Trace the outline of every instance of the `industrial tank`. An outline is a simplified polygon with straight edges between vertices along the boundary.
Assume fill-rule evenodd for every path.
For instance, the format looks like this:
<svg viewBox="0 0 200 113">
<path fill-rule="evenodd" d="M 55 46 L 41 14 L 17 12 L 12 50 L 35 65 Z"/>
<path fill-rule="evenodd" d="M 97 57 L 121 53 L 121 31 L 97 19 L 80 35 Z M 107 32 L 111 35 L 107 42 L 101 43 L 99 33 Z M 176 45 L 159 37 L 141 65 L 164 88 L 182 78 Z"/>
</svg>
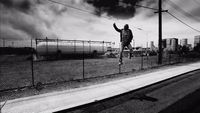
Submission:
<svg viewBox="0 0 200 113">
<path fill-rule="evenodd" d="M 171 50 L 173 51 L 177 51 L 178 47 L 178 39 L 174 38 L 172 38 L 171 41 Z"/>
<path fill-rule="evenodd" d="M 108 46 L 104 45 L 101 41 L 101 43 L 91 43 L 87 42 L 81 43 L 80 42 L 74 43 L 67 43 L 57 42 L 59 43 L 55 42 L 41 42 L 39 43 L 38 43 L 36 48 L 37 54 L 42 56 L 55 55 L 59 54 L 64 55 L 73 55 L 84 54 L 82 53 L 87 54 L 91 54 L 100 55 L 104 54 L 107 50 Z"/>
</svg>

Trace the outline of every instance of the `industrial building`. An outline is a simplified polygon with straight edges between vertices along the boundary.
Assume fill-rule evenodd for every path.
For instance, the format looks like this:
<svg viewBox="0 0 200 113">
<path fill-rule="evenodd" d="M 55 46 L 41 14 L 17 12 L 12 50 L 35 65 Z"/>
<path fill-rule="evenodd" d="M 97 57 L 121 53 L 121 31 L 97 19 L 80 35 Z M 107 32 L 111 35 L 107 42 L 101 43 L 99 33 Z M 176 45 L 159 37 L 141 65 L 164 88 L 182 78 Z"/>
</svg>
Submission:
<svg viewBox="0 0 200 113">
<path fill-rule="evenodd" d="M 152 40 L 150 43 L 150 51 L 157 51 L 158 49 L 159 48 L 155 47 L 154 42 Z"/>
<path fill-rule="evenodd" d="M 177 51 L 178 49 L 178 39 L 176 38 L 169 38 L 167 39 L 163 39 L 162 42 L 162 48 L 168 51 Z"/>
<path fill-rule="evenodd" d="M 166 39 L 162 39 L 162 48 L 166 48 Z"/>
<path fill-rule="evenodd" d="M 188 44 L 188 39 L 186 38 L 180 40 L 180 45 L 183 46 L 187 46 Z"/>
<path fill-rule="evenodd" d="M 200 43 L 200 35 L 198 35 L 194 37 L 194 47 L 196 47 L 198 43 L 199 45 Z"/>
</svg>

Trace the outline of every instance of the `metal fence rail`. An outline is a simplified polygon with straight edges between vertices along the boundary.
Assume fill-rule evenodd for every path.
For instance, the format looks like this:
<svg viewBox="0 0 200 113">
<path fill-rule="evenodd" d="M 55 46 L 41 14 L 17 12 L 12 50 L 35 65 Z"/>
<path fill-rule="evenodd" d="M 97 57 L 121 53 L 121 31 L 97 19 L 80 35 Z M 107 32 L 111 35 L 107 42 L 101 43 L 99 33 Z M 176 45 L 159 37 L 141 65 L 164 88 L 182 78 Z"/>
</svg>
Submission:
<svg viewBox="0 0 200 113">
<path fill-rule="evenodd" d="M 120 66 L 118 64 L 118 58 L 109 58 L 104 55 L 97 57 L 86 57 L 84 49 L 91 46 L 90 43 L 99 43 L 102 47 L 102 51 L 106 52 L 106 48 L 108 44 L 110 46 L 111 42 L 106 42 L 74 40 L 46 39 L 26 40 L 26 42 L 29 42 L 30 46 L 21 47 L 20 51 L 24 51 L 29 47 L 28 51 L 23 54 L 18 54 L 4 53 L 0 55 L 0 92 L 9 90 L 18 89 L 26 87 L 34 87 L 39 83 L 44 85 L 46 84 L 50 84 L 70 81 L 75 80 L 80 80 L 85 79 L 105 76 L 114 74 L 131 72 L 139 70 L 148 69 L 160 66 L 162 65 L 158 65 L 158 55 L 152 56 L 144 56 L 142 51 L 140 56 L 137 55 L 129 59 L 125 57 L 123 58 L 124 64 Z M 35 49 L 37 51 L 38 43 L 43 42 L 47 43 L 51 42 L 56 42 L 59 49 L 59 41 L 66 41 L 74 46 L 78 45 L 78 43 L 82 45 L 82 54 L 78 54 L 79 57 L 74 59 L 72 58 L 51 59 L 45 60 L 47 59 L 38 60 L 34 61 Z M 167 65 L 181 62 L 192 61 L 196 60 L 193 58 L 185 58 L 177 54 L 170 54 L 163 56 L 163 65 Z M 13 51 L 20 47 L 11 47 L 6 45 L 4 39 L 4 46 L 0 48 L 3 50 L 9 48 L 13 49 Z M 47 50 L 49 49 L 47 45 Z M 73 51 L 76 52 L 76 50 Z"/>
</svg>

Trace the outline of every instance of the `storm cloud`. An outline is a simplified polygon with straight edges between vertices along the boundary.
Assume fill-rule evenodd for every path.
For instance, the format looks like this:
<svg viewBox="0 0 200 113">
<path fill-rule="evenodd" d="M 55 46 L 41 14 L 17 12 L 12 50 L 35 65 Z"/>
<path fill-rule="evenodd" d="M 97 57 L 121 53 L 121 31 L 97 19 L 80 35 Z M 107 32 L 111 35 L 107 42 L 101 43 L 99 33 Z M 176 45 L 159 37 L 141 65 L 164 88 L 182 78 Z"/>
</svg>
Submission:
<svg viewBox="0 0 200 113">
<path fill-rule="evenodd" d="M 95 8 L 95 13 L 100 16 L 104 13 L 107 13 L 108 16 L 110 16 L 121 19 L 128 19 L 133 17 L 140 12 L 141 7 L 138 6 L 138 5 L 152 8 L 157 9 L 158 9 L 158 5 L 157 0 L 86 0 L 87 3 L 93 5 Z M 154 11 L 151 10 L 151 13 L 150 13 L 145 16 L 155 16 Z M 163 4 L 165 1 L 167 0 L 163 0 Z"/>
<path fill-rule="evenodd" d="M 134 30 L 134 26 L 143 28 L 156 33 L 157 27 L 157 14 L 154 13 L 155 10 L 146 9 L 146 8 L 139 7 L 136 5 L 140 5 L 153 8 L 158 10 L 158 0 L 53 0 L 59 3 L 51 2 L 48 0 L 0 0 L 0 38 L 11 39 L 19 39 L 42 38 L 46 38 L 44 37 L 53 38 L 72 39 L 91 40 L 95 40 L 116 41 L 117 39 L 112 37 L 118 37 L 111 25 L 115 22 L 120 27 L 122 27 L 124 23 L 128 23 Z M 190 22 L 194 22 L 194 26 L 200 26 L 196 21 L 199 16 L 199 5 L 192 0 L 193 3 L 187 0 L 174 0 L 175 4 L 182 8 L 185 11 L 193 15 L 195 20 L 195 21 Z M 163 27 L 168 26 L 166 30 L 172 30 L 171 27 L 177 21 L 169 15 L 167 13 L 163 13 Z M 178 15 L 177 9 L 173 8 L 177 6 L 167 3 L 168 0 L 163 0 L 163 9 L 169 9 L 170 12 L 182 19 L 183 17 Z M 139 34 L 142 31 L 138 31 L 138 37 L 140 37 Z M 133 32 L 137 33 L 137 29 Z M 138 42 L 142 38 L 138 38 Z M 166 25 L 165 22 L 169 22 Z M 185 28 L 182 25 L 181 28 Z"/>
<path fill-rule="evenodd" d="M 60 27 L 58 26 L 53 23 L 57 23 L 60 19 L 58 18 L 66 18 L 66 22 L 67 21 L 70 15 L 66 16 L 67 13 L 69 13 L 68 8 L 62 5 L 56 4 L 46 0 L 0 0 L 0 15 L 1 13 L 0 20 L 0 38 L 13 39 L 19 39 L 42 38 L 48 37 L 53 38 L 58 38 L 60 34 L 56 33 L 55 30 L 55 26 Z M 97 17 L 101 18 L 101 15 L 105 13 L 109 16 L 116 18 L 123 19 L 128 19 L 133 17 L 138 13 L 140 8 L 138 7 L 133 7 L 137 4 L 148 6 L 156 9 L 157 3 L 155 0 L 147 0 L 149 1 L 141 0 L 75 0 L 63 1 L 61 0 L 57 2 L 59 2 L 68 4 L 74 6 L 79 6 L 79 8 L 89 10 L 95 13 Z M 150 14 L 154 14 L 152 11 Z"/>
<path fill-rule="evenodd" d="M 47 36 L 52 37 L 53 39 L 57 35 L 51 32 L 51 27 L 56 18 L 57 17 L 67 10 L 67 8 L 63 7 L 61 8 L 57 6 L 53 5 L 49 5 L 41 1 L 37 0 L 0 0 L 0 15 L 1 13 L 0 20 L 0 26 L 1 24 L 0 31 L 0 38 L 11 39 L 22 39 L 39 38 L 43 38 Z"/>
</svg>

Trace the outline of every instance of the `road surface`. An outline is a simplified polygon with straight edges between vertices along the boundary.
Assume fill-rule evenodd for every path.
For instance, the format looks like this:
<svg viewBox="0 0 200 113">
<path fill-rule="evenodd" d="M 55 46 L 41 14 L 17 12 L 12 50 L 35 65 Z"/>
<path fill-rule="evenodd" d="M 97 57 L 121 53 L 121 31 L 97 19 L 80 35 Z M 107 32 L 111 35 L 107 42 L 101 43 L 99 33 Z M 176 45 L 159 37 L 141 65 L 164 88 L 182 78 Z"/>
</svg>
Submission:
<svg viewBox="0 0 200 113">
<path fill-rule="evenodd" d="M 84 87 L 68 90 L 38 95 L 16 99 L 0 103 L 2 107 L 1 111 L 4 113 L 50 113 L 58 111 L 65 112 L 69 112 L 80 113 L 84 112 L 93 113 L 99 112 L 100 113 L 108 112 L 119 113 L 130 113 L 134 112 L 141 113 L 139 112 L 149 113 L 153 113 L 158 112 L 166 108 L 189 94 L 194 92 L 199 89 L 200 83 L 199 71 L 194 73 L 194 71 L 200 69 L 200 62 L 194 63 L 182 66 L 175 66 L 171 68 L 161 70 L 154 72 L 144 74 L 139 76 L 135 76 L 105 83 Z M 193 73 L 185 74 L 192 71 Z M 66 110 L 68 111 L 61 111 Z"/>
<path fill-rule="evenodd" d="M 71 109 L 65 110 L 56 113 L 62 113 L 60 112 L 69 113 L 184 113 L 182 112 L 189 113 L 200 113 L 200 105 L 196 103 L 200 103 L 200 70 L 197 70 L 174 78 L 157 84 L 134 91 L 115 97 L 94 103 L 86 105 Z"/>
</svg>

